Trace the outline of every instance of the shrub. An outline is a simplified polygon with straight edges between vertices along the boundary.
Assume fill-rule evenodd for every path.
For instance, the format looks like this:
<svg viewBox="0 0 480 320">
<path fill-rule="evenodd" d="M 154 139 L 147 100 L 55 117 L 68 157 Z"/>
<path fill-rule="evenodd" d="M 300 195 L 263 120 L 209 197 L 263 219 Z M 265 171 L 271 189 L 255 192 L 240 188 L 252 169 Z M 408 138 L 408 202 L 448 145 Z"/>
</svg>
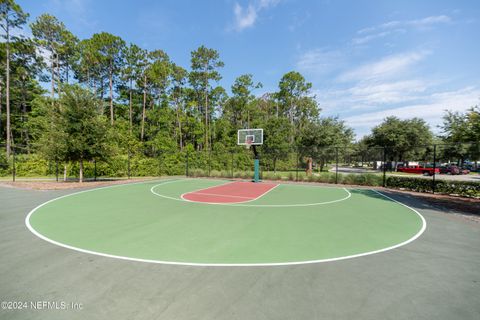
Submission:
<svg viewBox="0 0 480 320">
<path fill-rule="evenodd" d="M 342 183 L 345 184 L 349 184 L 353 185 L 355 184 L 359 184 L 358 182 L 362 180 L 361 178 L 357 177 L 357 175 L 355 174 L 348 174 L 342 179 Z"/>
<path fill-rule="evenodd" d="M 369 173 L 371 174 L 364 174 L 365 178 L 365 185 L 374 186 L 381 186 L 383 183 L 383 177 L 379 175 Z"/>
<path fill-rule="evenodd" d="M 267 173 L 262 173 L 262 179 L 267 180 L 275 180 L 275 174 L 271 172 L 265 172 Z"/>
<path fill-rule="evenodd" d="M 377 175 L 373 174 L 348 174 L 344 175 L 341 175 L 342 182 L 340 183 L 347 184 L 357 185 L 374 186 L 378 186 L 382 185 L 382 176 Z M 340 179 L 340 174 L 339 176 L 339 181 Z"/>
<path fill-rule="evenodd" d="M 231 177 L 231 172 L 227 170 L 221 170 L 220 173 L 220 177 L 224 178 L 228 178 Z"/>
<path fill-rule="evenodd" d="M 343 179 L 343 175 L 339 173 L 337 177 L 335 173 L 328 172 L 327 175 L 327 183 L 335 183 L 338 179 L 338 183 L 342 183 Z"/>
<path fill-rule="evenodd" d="M 0 152 L 0 176 L 5 176 L 11 174 L 10 165 L 5 153 L 4 152 Z"/>
<path fill-rule="evenodd" d="M 206 174 L 204 170 L 200 169 L 194 169 L 189 172 L 189 174 L 190 176 L 195 177 L 202 177 L 206 176 Z"/>
<path fill-rule="evenodd" d="M 49 174 L 49 165 L 48 161 L 44 159 L 37 155 L 33 154 L 29 155 L 23 154 L 16 156 L 15 170 L 17 176 L 31 177 L 34 176 L 45 176 Z"/>
<path fill-rule="evenodd" d="M 222 175 L 221 171 L 215 170 L 211 170 L 210 175 L 210 177 L 222 177 Z"/>
<path fill-rule="evenodd" d="M 244 173 L 243 171 L 242 178 L 245 179 L 251 179 L 253 176 L 253 172 L 249 171 L 245 171 Z"/>
<path fill-rule="evenodd" d="M 266 172 L 267 173 L 263 173 L 263 179 L 268 180 L 281 180 L 283 179 L 281 174 L 280 173 Z"/>
<path fill-rule="evenodd" d="M 464 196 L 465 197 L 469 197 L 480 198 L 480 183 L 476 182 L 466 181 L 437 180 L 435 182 L 435 192 L 444 194 Z M 394 177 L 392 176 L 387 178 L 386 185 L 391 188 L 395 188 L 409 190 L 419 192 L 423 192 L 432 193 L 432 180 L 423 178 L 403 177 Z"/>
<path fill-rule="evenodd" d="M 316 175 L 315 176 L 315 181 L 320 183 L 324 183 L 328 181 L 327 177 L 327 173 L 323 172 L 320 173 Z"/>
</svg>

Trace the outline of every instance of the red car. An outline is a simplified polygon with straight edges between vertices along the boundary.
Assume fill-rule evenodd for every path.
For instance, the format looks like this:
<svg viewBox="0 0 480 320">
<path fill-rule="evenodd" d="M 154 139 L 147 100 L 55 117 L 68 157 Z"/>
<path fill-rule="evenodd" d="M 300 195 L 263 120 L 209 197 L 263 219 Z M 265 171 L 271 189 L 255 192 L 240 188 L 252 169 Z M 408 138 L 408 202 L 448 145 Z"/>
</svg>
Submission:
<svg viewBox="0 0 480 320">
<path fill-rule="evenodd" d="M 418 174 L 429 175 L 440 173 L 440 169 L 438 168 L 428 167 L 424 167 L 417 165 L 411 165 L 413 166 L 402 167 L 404 166 L 398 167 L 397 171 L 401 172 Z"/>
</svg>

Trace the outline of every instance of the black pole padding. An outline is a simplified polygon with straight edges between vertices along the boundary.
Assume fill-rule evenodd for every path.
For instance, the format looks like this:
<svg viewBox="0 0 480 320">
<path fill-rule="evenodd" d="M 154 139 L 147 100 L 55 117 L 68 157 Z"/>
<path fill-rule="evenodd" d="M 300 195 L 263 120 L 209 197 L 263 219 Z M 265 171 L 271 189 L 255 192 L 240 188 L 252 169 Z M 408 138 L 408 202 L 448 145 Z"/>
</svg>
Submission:
<svg viewBox="0 0 480 320">
<path fill-rule="evenodd" d="M 259 155 L 257 149 L 256 150 L 256 145 L 252 145 L 252 149 L 254 154 L 254 158 L 257 159 L 259 159 Z"/>
</svg>

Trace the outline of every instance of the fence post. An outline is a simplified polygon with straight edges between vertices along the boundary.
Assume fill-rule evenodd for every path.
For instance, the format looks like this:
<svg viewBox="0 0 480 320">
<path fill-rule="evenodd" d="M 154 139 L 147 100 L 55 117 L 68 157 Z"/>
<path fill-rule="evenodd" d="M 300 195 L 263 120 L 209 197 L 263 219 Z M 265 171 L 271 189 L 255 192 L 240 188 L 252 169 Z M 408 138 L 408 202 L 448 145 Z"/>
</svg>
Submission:
<svg viewBox="0 0 480 320">
<path fill-rule="evenodd" d="M 338 147 L 335 147 L 336 153 L 336 163 L 335 178 L 335 184 L 338 184 Z"/>
<path fill-rule="evenodd" d="M 130 156 L 130 151 L 129 149 L 128 154 L 127 167 L 127 171 L 128 179 L 132 178 L 131 177 L 131 169 L 130 164 L 131 166 L 130 162 L 131 154 Z"/>
<path fill-rule="evenodd" d="M 59 180 L 59 164 L 57 159 L 56 161 L 56 182 L 60 181 Z"/>
<path fill-rule="evenodd" d="M 433 167 L 432 184 L 432 193 L 435 194 L 435 179 L 436 161 L 436 144 L 434 144 L 433 147 L 434 147 L 433 152 Z"/>
<path fill-rule="evenodd" d="M 94 161 L 94 181 L 97 181 L 97 163 L 95 158 Z"/>
<path fill-rule="evenodd" d="M 386 158 L 387 160 L 386 151 L 386 146 L 384 146 L 383 149 L 383 186 L 385 189 L 386 185 Z"/>
<path fill-rule="evenodd" d="M 208 152 L 208 177 L 210 177 L 211 169 L 211 149 L 209 149 Z"/>
<path fill-rule="evenodd" d="M 298 181 L 298 175 L 299 159 L 299 154 L 297 149 L 296 154 L 296 181 Z"/>
<path fill-rule="evenodd" d="M 186 166 L 185 171 L 186 169 L 185 173 L 187 178 L 189 175 L 189 154 L 187 149 L 186 153 L 185 158 L 186 156 L 186 160 L 185 162 Z"/>
<path fill-rule="evenodd" d="M 234 176 L 234 153 L 232 150 L 231 155 L 231 178 L 235 177 Z"/>
<path fill-rule="evenodd" d="M 162 175 L 162 161 L 161 161 L 162 159 L 161 158 L 162 152 L 159 152 L 158 161 L 159 161 L 158 172 L 158 176 L 161 177 Z"/>
<path fill-rule="evenodd" d="M 13 157 L 12 167 L 13 165 L 12 172 L 12 177 L 14 183 L 16 179 L 16 171 L 15 154 L 15 148 L 13 147 L 11 148 Z"/>
</svg>

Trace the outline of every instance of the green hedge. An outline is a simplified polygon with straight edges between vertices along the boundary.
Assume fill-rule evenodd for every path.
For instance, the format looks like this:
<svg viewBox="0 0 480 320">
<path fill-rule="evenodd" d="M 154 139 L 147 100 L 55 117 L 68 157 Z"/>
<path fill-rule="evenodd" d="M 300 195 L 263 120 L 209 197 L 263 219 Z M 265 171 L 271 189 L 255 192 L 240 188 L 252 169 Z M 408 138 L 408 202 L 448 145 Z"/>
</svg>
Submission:
<svg viewBox="0 0 480 320">
<path fill-rule="evenodd" d="M 437 180 L 435 182 L 435 192 L 444 194 L 461 196 L 466 197 L 480 198 L 480 183 L 477 182 L 465 181 Z M 419 192 L 432 193 L 432 180 L 430 179 L 406 177 L 394 177 L 392 176 L 387 178 L 386 186 L 390 188 L 396 188 Z"/>
<path fill-rule="evenodd" d="M 28 177 L 46 176 L 54 174 L 54 169 L 51 163 L 36 154 L 22 154 L 15 156 L 15 167 L 17 176 Z M 12 175 L 13 161 L 12 155 L 8 161 L 7 161 L 6 157 L 0 157 L 0 176 Z"/>
<path fill-rule="evenodd" d="M 11 171 L 10 164 L 4 152 L 0 152 L 0 177 L 2 176 L 6 176 L 11 174 Z"/>
</svg>

